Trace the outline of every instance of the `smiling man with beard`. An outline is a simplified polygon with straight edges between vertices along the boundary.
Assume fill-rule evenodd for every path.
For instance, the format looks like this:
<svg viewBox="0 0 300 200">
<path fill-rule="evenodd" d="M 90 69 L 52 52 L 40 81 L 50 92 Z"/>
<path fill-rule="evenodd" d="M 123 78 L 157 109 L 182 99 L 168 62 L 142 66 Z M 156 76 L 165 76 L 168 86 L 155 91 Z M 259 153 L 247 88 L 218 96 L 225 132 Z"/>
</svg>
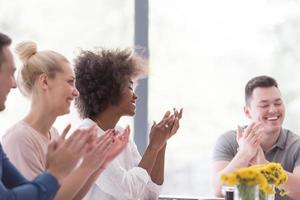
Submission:
<svg viewBox="0 0 300 200">
<path fill-rule="evenodd" d="M 289 130 L 281 127 L 285 116 L 285 108 L 281 94 L 276 80 L 271 77 L 265 76 L 253 77 L 246 85 L 245 90 L 245 101 L 244 112 L 247 118 L 249 118 L 251 123 L 245 127 L 240 127 L 235 131 L 229 131 L 219 137 L 214 148 L 213 159 L 213 177 L 214 191 L 216 196 L 222 196 L 221 189 L 220 175 L 226 173 L 233 171 L 240 168 L 255 164 L 261 164 L 271 162 L 280 163 L 288 175 L 288 181 L 282 186 L 287 192 L 286 196 L 282 197 L 276 193 L 275 199 L 278 200 L 300 199 L 300 192 L 298 188 L 300 184 L 300 137 Z"/>
</svg>

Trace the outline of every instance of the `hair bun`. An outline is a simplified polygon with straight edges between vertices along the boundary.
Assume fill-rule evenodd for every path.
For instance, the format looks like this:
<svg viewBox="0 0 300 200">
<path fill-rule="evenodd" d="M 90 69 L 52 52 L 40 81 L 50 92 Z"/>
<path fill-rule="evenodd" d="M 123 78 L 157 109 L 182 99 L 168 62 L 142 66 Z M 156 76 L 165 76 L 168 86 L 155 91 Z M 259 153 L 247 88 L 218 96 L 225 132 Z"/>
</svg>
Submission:
<svg viewBox="0 0 300 200">
<path fill-rule="evenodd" d="M 15 51 L 22 63 L 26 63 L 29 58 L 33 55 L 37 53 L 37 47 L 36 43 L 35 43 L 31 41 L 25 41 L 20 43 L 16 46 Z"/>
</svg>

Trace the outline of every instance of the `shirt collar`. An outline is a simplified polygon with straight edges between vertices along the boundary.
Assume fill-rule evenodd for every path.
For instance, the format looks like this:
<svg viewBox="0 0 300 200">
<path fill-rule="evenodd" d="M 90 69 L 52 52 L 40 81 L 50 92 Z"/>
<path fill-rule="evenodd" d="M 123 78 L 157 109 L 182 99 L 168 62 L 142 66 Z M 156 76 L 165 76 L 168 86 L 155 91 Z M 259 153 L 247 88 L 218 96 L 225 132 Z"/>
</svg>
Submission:
<svg viewBox="0 0 300 200">
<path fill-rule="evenodd" d="M 97 123 L 93 121 L 93 120 L 89 118 L 85 118 L 83 121 L 84 126 L 89 126 L 87 127 L 94 125 L 96 125 L 97 133 L 100 137 L 101 136 L 104 135 L 105 131 L 100 128 L 97 124 Z"/>
<path fill-rule="evenodd" d="M 284 129 L 281 128 L 279 135 L 279 137 L 275 145 L 273 146 L 280 148 L 280 149 L 284 149 L 286 145 L 287 138 L 287 134 L 285 130 L 284 132 Z"/>
</svg>

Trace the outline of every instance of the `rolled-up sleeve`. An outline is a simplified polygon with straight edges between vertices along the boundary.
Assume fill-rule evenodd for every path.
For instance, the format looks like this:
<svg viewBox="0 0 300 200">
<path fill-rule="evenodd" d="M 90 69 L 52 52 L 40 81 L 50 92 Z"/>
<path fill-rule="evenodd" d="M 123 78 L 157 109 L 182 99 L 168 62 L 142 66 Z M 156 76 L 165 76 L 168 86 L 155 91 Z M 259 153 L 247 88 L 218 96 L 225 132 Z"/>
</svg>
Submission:
<svg viewBox="0 0 300 200">
<path fill-rule="evenodd" d="M 99 178 L 96 182 L 96 186 L 104 192 L 112 196 L 116 199 L 121 200 L 135 200 L 142 199 L 140 200 L 153 199 L 157 199 L 161 191 L 162 186 L 154 183 L 145 169 L 138 167 L 141 157 L 136 148 L 136 146 L 133 142 L 129 142 L 129 146 L 126 150 L 125 155 L 130 155 L 130 157 L 122 156 L 125 159 L 130 159 L 135 165 L 134 167 L 130 167 L 121 165 L 118 160 L 112 162 Z"/>
<path fill-rule="evenodd" d="M 96 182 L 96 186 L 100 188 L 104 192 L 112 196 L 116 199 L 122 200 L 133 199 L 137 200 L 138 199 L 144 199 L 142 198 L 145 194 L 146 190 L 148 190 L 148 183 L 150 182 L 150 178 L 148 174 L 144 169 L 139 167 L 135 167 L 129 170 L 128 171 L 119 167 L 115 165 L 117 163 L 113 163 L 100 177 Z"/>
</svg>

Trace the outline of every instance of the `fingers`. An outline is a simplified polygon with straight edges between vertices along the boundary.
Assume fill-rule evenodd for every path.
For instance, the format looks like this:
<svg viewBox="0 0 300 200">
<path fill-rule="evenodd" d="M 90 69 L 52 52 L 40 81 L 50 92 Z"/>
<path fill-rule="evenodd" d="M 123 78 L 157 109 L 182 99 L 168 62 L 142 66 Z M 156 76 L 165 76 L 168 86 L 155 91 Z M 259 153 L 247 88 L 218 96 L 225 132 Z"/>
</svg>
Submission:
<svg viewBox="0 0 300 200">
<path fill-rule="evenodd" d="M 243 135 L 245 138 L 249 136 L 248 135 L 252 132 L 251 131 L 255 125 L 255 123 L 251 123 L 244 131 Z"/>
<path fill-rule="evenodd" d="M 131 130 L 130 131 L 130 126 L 128 125 L 125 129 L 123 133 L 124 138 L 129 139 L 130 134 Z"/>
<path fill-rule="evenodd" d="M 83 153 L 85 145 L 88 145 L 88 141 L 90 138 L 91 136 L 92 138 L 95 133 L 96 135 L 96 128 L 94 125 L 88 128 L 82 128 L 75 130 L 73 134 L 67 139 L 66 144 L 70 148 L 72 148 L 72 150 L 79 153 Z"/>
<path fill-rule="evenodd" d="M 153 123 L 151 127 L 150 131 L 151 133 L 153 129 L 156 125 L 156 122 L 154 120 Z"/>
<path fill-rule="evenodd" d="M 181 119 L 182 117 L 183 112 L 183 108 L 181 108 L 179 113 L 178 118 Z"/>
<path fill-rule="evenodd" d="M 48 146 L 48 150 L 46 151 L 51 152 L 55 151 L 57 145 L 57 141 L 52 141 Z"/>
<path fill-rule="evenodd" d="M 254 123 L 254 127 L 253 125 L 250 131 L 249 129 L 248 135 L 245 137 L 248 138 L 251 140 L 255 135 L 260 135 L 263 129 L 262 124 L 260 123 Z"/>
<path fill-rule="evenodd" d="M 71 127 L 71 124 L 68 124 L 64 129 L 62 134 L 61 137 L 61 138 L 65 139 L 65 138 Z"/>
<path fill-rule="evenodd" d="M 171 112 L 169 111 L 167 111 L 163 117 L 163 119 L 161 120 L 168 118 L 170 116 Z"/>
<path fill-rule="evenodd" d="M 262 137 L 262 134 L 254 134 L 256 135 L 252 138 L 251 142 L 257 147 L 260 145 Z"/>
<path fill-rule="evenodd" d="M 117 139 L 118 139 L 123 143 L 121 144 L 125 144 L 129 141 L 130 133 L 130 128 L 128 125 L 124 130 L 122 134 L 119 135 Z"/>
<path fill-rule="evenodd" d="M 102 154 L 104 154 L 111 148 L 114 141 L 113 137 L 114 136 L 110 135 L 107 137 L 103 138 L 102 142 L 97 145 L 96 152 L 97 155 Z"/>
<path fill-rule="evenodd" d="M 243 131 L 242 127 L 238 125 L 237 130 L 236 131 L 237 133 L 236 138 L 238 142 L 239 140 L 243 135 Z"/>
<path fill-rule="evenodd" d="M 182 107 L 179 112 L 178 112 L 176 108 L 173 108 L 173 110 L 175 117 L 178 117 L 179 121 L 182 117 L 183 109 Z"/>
<path fill-rule="evenodd" d="M 110 129 L 106 131 L 104 135 L 101 136 L 96 139 L 96 146 L 97 146 L 96 148 L 102 145 L 108 141 L 109 139 L 114 137 L 115 133 L 114 134 L 114 129 Z"/>
<path fill-rule="evenodd" d="M 176 117 L 173 124 L 171 131 L 171 136 L 176 133 L 179 128 L 179 118 Z"/>
</svg>

